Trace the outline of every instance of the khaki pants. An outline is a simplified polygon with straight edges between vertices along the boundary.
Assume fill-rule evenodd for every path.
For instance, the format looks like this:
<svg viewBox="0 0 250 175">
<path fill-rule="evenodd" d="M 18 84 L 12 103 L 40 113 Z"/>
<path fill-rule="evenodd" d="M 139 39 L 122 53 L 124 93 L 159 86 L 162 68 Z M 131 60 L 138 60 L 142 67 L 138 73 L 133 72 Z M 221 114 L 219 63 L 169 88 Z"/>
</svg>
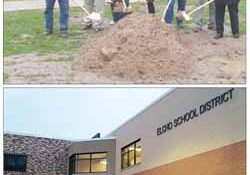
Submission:
<svg viewBox="0 0 250 175">
<path fill-rule="evenodd" d="M 94 22 L 88 19 L 87 20 L 87 15 L 85 12 L 84 17 L 84 25 L 87 25 L 85 26 L 92 24 L 94 26 L 100 26 L 103 22 L 104 16 L 105 0 L 84 0 L 84 6 L 88 11 L 90 13 L 94 12 L 94 11 L 100 14 L 101 18 L 101 20 L 97 21 Z M 95 10 L 94 8 L 95 6 Z"/>
<path fill-rule="evenodd" d="M 209 4 L 209 17 L 208 26 L 211 27 L 215 27 L 215 3 L 213 2 Z M 194 20 L 196 25 L 198 26 L 196 27 L 202 27 L 203 25 L 204 12 L 204 8 L 199 10 L 195 13 L 195 15 Z M 197 0 L 196 5 L 196 7 L 203 5 L 205 2 L 206 4 L 206 0 Z"/>
</svg>

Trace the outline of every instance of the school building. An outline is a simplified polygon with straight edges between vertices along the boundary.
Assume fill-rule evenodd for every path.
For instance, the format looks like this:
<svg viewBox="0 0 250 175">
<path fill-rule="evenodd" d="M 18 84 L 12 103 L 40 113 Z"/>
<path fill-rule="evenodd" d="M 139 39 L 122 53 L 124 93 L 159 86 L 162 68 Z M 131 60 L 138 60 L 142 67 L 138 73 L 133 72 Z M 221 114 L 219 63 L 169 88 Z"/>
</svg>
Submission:
<svg viewBox="0 0 250 175">
<path fill-rule="evenodd" d="M 172 88 L 172 89 L 125 123 L 106 136 L 82 141 L 69 141 L 28 136 L 16 135 L 6 133 L 4 136 L 4 162 L 5 174 L 11 174 L 56 175 L 98 175 L 178 175 L 182 174 L 189 175 L 242 175 L 246 174 L 246 92 L 245 88 Z"/>
</svg>

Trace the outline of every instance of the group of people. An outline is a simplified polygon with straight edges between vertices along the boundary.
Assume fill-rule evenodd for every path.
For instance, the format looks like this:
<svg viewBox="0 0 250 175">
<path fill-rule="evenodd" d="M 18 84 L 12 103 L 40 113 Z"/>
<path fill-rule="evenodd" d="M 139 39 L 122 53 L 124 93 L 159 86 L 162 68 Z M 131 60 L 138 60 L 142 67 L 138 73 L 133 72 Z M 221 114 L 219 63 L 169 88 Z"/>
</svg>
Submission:
<svg viewBox="0 0 250 175">
<path fill-rule="evenodd" d="M 208 29 L 216 31 L 215 39 L 223 38 L 224 30 L 224 22 L 225 10 L 227 6 L 229 11 L 230 16 L 232 33 L 234 38 L 239 38 L 239 23 L 238 10 L 239 0 L 213 0 L 215 1 L 209 4 L 209 12 Z M 84 19 L 84 29 L 93 28 L 91 27 L 97 28 L 102 25 L 104 13 L 105 3 L 110 3 L 112 12 L 113 19 L 112 24 L 117 22 L 129 13 L 130 3 L 129 5 L 129 0 L 84 0 L 84 6 L 89 13 L 93 12 L 95 7 L 96 14 L 97 12 L 100 16 L 100 19 L 94 21 L 88 18 L 88 14 L 85 14 Z M 69 0 L 58 0 L 60 11 L 60 21 L 59 19 L 60 26 L 60 30 L 62 37 L 67 37 L 68 31 L 69 5 Z M 56 0 L 46 0 L 45 21 L 45 34 L 49 35 L 53 33 L 53 11 Z M 202 30 L 204 26 L 203 19 L 204 13 L 204 9 L 199 9 L 194 15 L 194 21 L 196 26 L 193 28 L 194 32 L 198 32 Z M 164 17 L 164 21 L 169 24 L 172 24 L 174 19 L 174 7 L 176 3 L 175 0 L 167 0 L 167 4 L 169 4 L 169 6 Z M 138 0 L 141 1 L 146 1 L 148 8 L 148 12 L 154 14 L 155 12 L 154 0 Z M 178 10 L 180 12 L 185 12 L 186 0 L 177 0 Z M 183 20 L 179 18 L 176 18 L 177 27 L 181 27 L 183 23 Z M 205 3 L 208 0 L 197 0 L 196 7 L 198 7 Z M 119 9 L 118 6 L 121 2 L 125 9 Z"/>
</svg>

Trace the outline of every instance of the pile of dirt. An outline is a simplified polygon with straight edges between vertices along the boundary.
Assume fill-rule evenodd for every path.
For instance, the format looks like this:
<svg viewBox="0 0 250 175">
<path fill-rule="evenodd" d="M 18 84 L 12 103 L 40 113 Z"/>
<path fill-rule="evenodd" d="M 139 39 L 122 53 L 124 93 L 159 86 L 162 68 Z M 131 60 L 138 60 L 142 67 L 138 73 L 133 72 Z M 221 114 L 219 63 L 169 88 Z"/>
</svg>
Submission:
<svg viewBox="0 0 250 175">
<path fill-rule="evenodd" d="M 78 69 L 85 72 L 94 72 L 103 76 L 117 76 L 126 79 L 133 80 L 150 78 L 151 79 L 165 79 L 185 78 L 191 73 L 194 62 L 191 56 L 193 54 L 185 46 L 188 42 L 183 40 L 182 36 L 174 27 L 169 26 L 150 14 L 142 14 L 134 13 L 121 20 L 118 24 L 103 32 L 83 47 L 79 59 L 77 59 L 75 63 Z"/>
</svg>

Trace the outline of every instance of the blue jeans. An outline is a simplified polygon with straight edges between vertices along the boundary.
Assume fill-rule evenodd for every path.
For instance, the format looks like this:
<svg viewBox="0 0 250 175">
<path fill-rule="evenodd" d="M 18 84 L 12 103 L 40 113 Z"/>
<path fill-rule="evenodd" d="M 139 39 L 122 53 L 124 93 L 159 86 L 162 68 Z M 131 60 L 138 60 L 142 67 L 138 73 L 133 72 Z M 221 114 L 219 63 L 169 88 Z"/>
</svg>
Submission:
<svg viewBox="0 0 250 175">
<path fill-rule="evenodd" d="M 175 0 L 172 0 L 166 13 L 165 18 L 164 18 L 166 23 L 170 23 L 170 25 L 173 21 L 174 11 Z M 186 1 L 187 0 L 178 0 L 178 11 L 185 11 Z M 178 26 L 179 25 L 184 21 L 178 19 L 176 21 Z M 170 0 L 167 0 L 167 4 L 169 1 Z"/>
<path fill-rule="evenodd" d="M 58 0 L 60 11 L 60 18 L 59 22 L 60 26 L 60 30 L 62 33 L 66 33 L 68 29 L 68 25 L 69 11 L 69 1 L 67 0 Z M 45 27 L 47 31 L 51 31 L 53 30 L 54 20 L 54 12 L 53 14 L 55 2 L 57 0 L 46 0 L 46 9 L 44 14 L 45 16 Z"/>
<path fill-rule="evenodd" d="M 115 22 L 117 22 L 125 16 L 125 13 L 121 12 L 116 12 L 112 11 L 114 10 L 115 3 L 111 3 L 111 7 L 113 20 Z"/>
</svg>

